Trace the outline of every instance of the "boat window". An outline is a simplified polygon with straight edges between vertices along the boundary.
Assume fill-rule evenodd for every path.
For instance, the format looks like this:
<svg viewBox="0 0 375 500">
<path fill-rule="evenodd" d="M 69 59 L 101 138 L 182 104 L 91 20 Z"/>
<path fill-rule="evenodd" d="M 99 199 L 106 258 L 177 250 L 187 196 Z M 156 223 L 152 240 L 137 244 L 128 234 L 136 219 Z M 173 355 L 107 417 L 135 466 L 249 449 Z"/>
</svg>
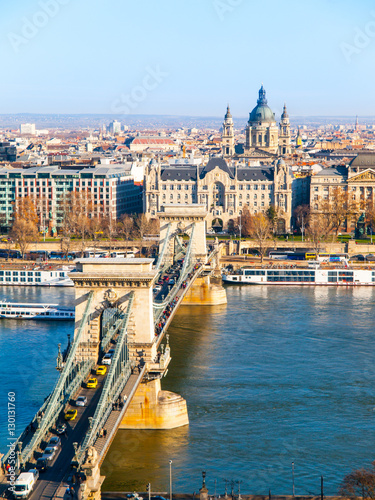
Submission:
<svg viewBox="0 0 375 500">
<path fill-rule="evenodd" d="M 18 276 L 19 274 L 19 272 L 17 271 L 13 271 L 13 276 Z"/>
<path fill-rule="evenodd" d="M 29 315 L 30 315 L 30 311 L 29 313 L 28 311 L 24 314 Z"/>
<path fill-rule="evenodd" d="M 26 276 L 26 272 L 24 271 L 23 271 L 19 274 L 22 276 Z"/>
<path fill-rule="evenodd" d="M 27 274 L 28 276 L 32 276 L 35 274 L 32 272 L 28 272 Z"/>
<path fill-rule="evenodd" d="M 0 271 L 0 276 L 4 276 L 4 271 Z"/>
<path fill-rule="evenodd" d="M 11 274 L 11 272 L 10 271 L 6 271 L 6 276 L 10 276 Z"/>
<path fill-rule="evenodd" d="M 41 272 L 35 272 L 35 276 L 41 276 Z"/>
</svg>

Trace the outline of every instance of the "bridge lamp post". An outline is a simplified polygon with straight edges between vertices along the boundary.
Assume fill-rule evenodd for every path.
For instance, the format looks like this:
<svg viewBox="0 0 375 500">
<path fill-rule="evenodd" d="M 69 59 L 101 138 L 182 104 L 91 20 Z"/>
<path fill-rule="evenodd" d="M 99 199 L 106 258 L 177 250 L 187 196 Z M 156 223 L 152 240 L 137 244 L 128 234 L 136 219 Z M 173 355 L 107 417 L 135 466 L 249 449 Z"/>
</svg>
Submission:
<svg viewBox="0 0 375 500">
<path fill-rule="evenodd" d="M 170 487 L 170 500 L 172 500 L 172 460 L 169 460 L 169 471 Z"/>
<path fill-rule="evenodd" d="M 295 495 L 295 489 L 294 472 L 294 462 L 292 462 L 292 488 L 293 498 Z"/>
</svg>

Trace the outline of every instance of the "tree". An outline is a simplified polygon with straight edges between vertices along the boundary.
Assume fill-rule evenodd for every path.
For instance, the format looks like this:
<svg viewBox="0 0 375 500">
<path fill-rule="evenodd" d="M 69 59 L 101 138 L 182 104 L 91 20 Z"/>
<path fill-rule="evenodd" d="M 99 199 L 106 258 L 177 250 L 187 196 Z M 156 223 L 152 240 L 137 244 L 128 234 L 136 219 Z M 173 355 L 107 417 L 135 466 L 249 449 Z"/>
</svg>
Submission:
<svg viewBox="0 0 375 500">
<path fill-rule="evenodd" d="M 267 250 L 266 242 L 270 238 L 272 230 L 272 226 L 270 221 L 268 217 L 262 213 L 257 213 L 251 217 L 251 236 L 257 241 L 258 245 L 259 252 L 261 259 L 261 263 L 263 263 L 263 259 Z"/>
<path fill-rule="evenodd" d="M 142 213 L 137 215 L 134 219 L 134 224 L 139 236 L 142 241 L 144 236 L 144 235 L 149 232 L 150 224 L 150 222 L 148 218 L 145 214 Z"/>
<path fill-rule="evenodd" d="M 348 191 L 340 187 L 335 187 L 330 195 L 328 200 L 324 201 L 321 205 L 321 212 L 328 218 L 331 228 L 337 236 L 338 233 L 341 227 L 347 219 L 354 215 L 358 214 L 360 208 L 356 201 L 351 199 Z"/>
<path fill-rule="evenodd" d="M 277 223 L 278 214 L 276 208 L 273 206 L 275 205 L 270 205 L 266 212 L 266 216 L 267 216 L 271 224 L 273 232 L 275 232 L 276 223 Z"/>
<path fill-rule="evenodd" d="M 81 240 L 81 254 L 85 249 L 86 243 L 86 239 L 90 233 L 90 229 L 91 225 L 90 220 L 95 218 L 95 206 L 92 193 L 86 191 L 74 192 L 72 191 L 65 196 L 61 203 L 62 221 L 62 228 L 65 238 L 70 238 L 73 233 L 79 236 Z"/>
<path fill-rule="evenodd" d="M 129 215 L 125 214 L 121 217 L 119 224 L 118 222 L 118 231 L 122 236 L 123 234 L 126 244 L 126 248 L 128 247 L 128 243 L 134 231 L 134 221 Z"/>
<path fill-rule="evenodd" d="M 330 231 L 331 227 L 329 219 L 323 214 L 312 214 L 309 219 L 308 224 L 306 228 L 306 233 L 309 238 L 316 253 L 319 253 L 321 247 L 321 243 L 326 239 Z"/>
<path fill-rule="evenodd" d="M 310 214 L 310 209 L 309 205 L 300 205 L 295 208 L 293 215 L 295 223 L 295 229 L 301 230 L 301 229 L 306 227 L 308 225 Z"/>
<path fill-rule="evenodd" d="M 246 204 L 242 210 L 241 219 L 241 235 L 245 237 L 247 237 L 251 236 L 252 232 L 252 217 L 248 208 Z M 238 225 L 239 223 L 239 217 L 238 219 Z"/>
<path fill-rule="evenodd" d="M 362 469 L 356 470 L 352 472 L 345 476 L 339 490 L 340 495 L 348 497 L 354 497 L 371 498 L 371 499 L 375 498 L 375 462 L 372 462 L 372 469 Z"/>
<path fill-rule="evenodd" d="M 16 244 L 20 249 L 23 259 L 30 244 L 38 238 L 38 229 L 37 225 L 38 219 L 34 203 L 28 198 L 17 198 L 13 204 L 13 215 L 12 213 L 13 222 L 10 235 Z"/>
</svg>

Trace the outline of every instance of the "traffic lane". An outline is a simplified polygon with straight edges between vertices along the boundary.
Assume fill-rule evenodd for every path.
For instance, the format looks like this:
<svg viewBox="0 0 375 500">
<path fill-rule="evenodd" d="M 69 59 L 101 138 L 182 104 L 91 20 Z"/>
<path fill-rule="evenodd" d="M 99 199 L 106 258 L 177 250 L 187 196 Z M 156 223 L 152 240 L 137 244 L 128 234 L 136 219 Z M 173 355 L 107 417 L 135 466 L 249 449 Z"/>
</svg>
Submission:
<svg viewBox="0 0 375 500">
<path fill-rule="evenodd" d="M 68 426 L 67 436 L 60 435 L 62 443 L 60 451 L 56 458 L 53 462 L 51 467 L 41 474 L 36 487 L 29 498 L 37 500 L 41 498 L 47 488 L 50 495 L 51 485 L 56 486 L 56 491 L 64 477 L 71 471 L 70 465 L 74 455 L 74 450 L 73 443 L 76 442 L 80 444 L 84 437 L 88 429 L 89 425 L 88 417 L 93 416 L 95 412 L 102 390 L 104 377 L 102 377 L 101 383 L 98 382 L 98 386 L 96 390 L 84 389 L 77 395 L 86 395 L 84 391 L 88 393 L 91 391 L 92 395 L 88 394 L 88 403 L 86 407 L 72 407 L 80 410 L 75 421 L 66 422 Z"/>
</svg>

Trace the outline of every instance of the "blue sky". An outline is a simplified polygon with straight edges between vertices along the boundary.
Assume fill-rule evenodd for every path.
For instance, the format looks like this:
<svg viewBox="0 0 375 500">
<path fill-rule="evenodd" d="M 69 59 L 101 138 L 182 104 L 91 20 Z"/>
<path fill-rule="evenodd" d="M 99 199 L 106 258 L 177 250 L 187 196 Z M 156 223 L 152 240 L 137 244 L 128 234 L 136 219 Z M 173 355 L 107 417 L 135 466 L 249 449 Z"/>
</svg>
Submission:
<svg viewBox="0 0 375 500">
<path fill-rule="evenodd" d="M 344 0 L 261 0 L 110 0 L 18 0 L 3 4 L 0 22 L 0 51 L 2 68 L 0 82 L 0 113 L 115 113 L 223 116 L 228 101 L 235 116 L 247 116 L 256 103 L 258 89 L 263 81 L 272 110 L 279 116 L 286 101 L 290 115 L 375 115 L 374 83 L 375 71 L 375 4 L 366 0 L 355 2 Z"/>
</svg>

